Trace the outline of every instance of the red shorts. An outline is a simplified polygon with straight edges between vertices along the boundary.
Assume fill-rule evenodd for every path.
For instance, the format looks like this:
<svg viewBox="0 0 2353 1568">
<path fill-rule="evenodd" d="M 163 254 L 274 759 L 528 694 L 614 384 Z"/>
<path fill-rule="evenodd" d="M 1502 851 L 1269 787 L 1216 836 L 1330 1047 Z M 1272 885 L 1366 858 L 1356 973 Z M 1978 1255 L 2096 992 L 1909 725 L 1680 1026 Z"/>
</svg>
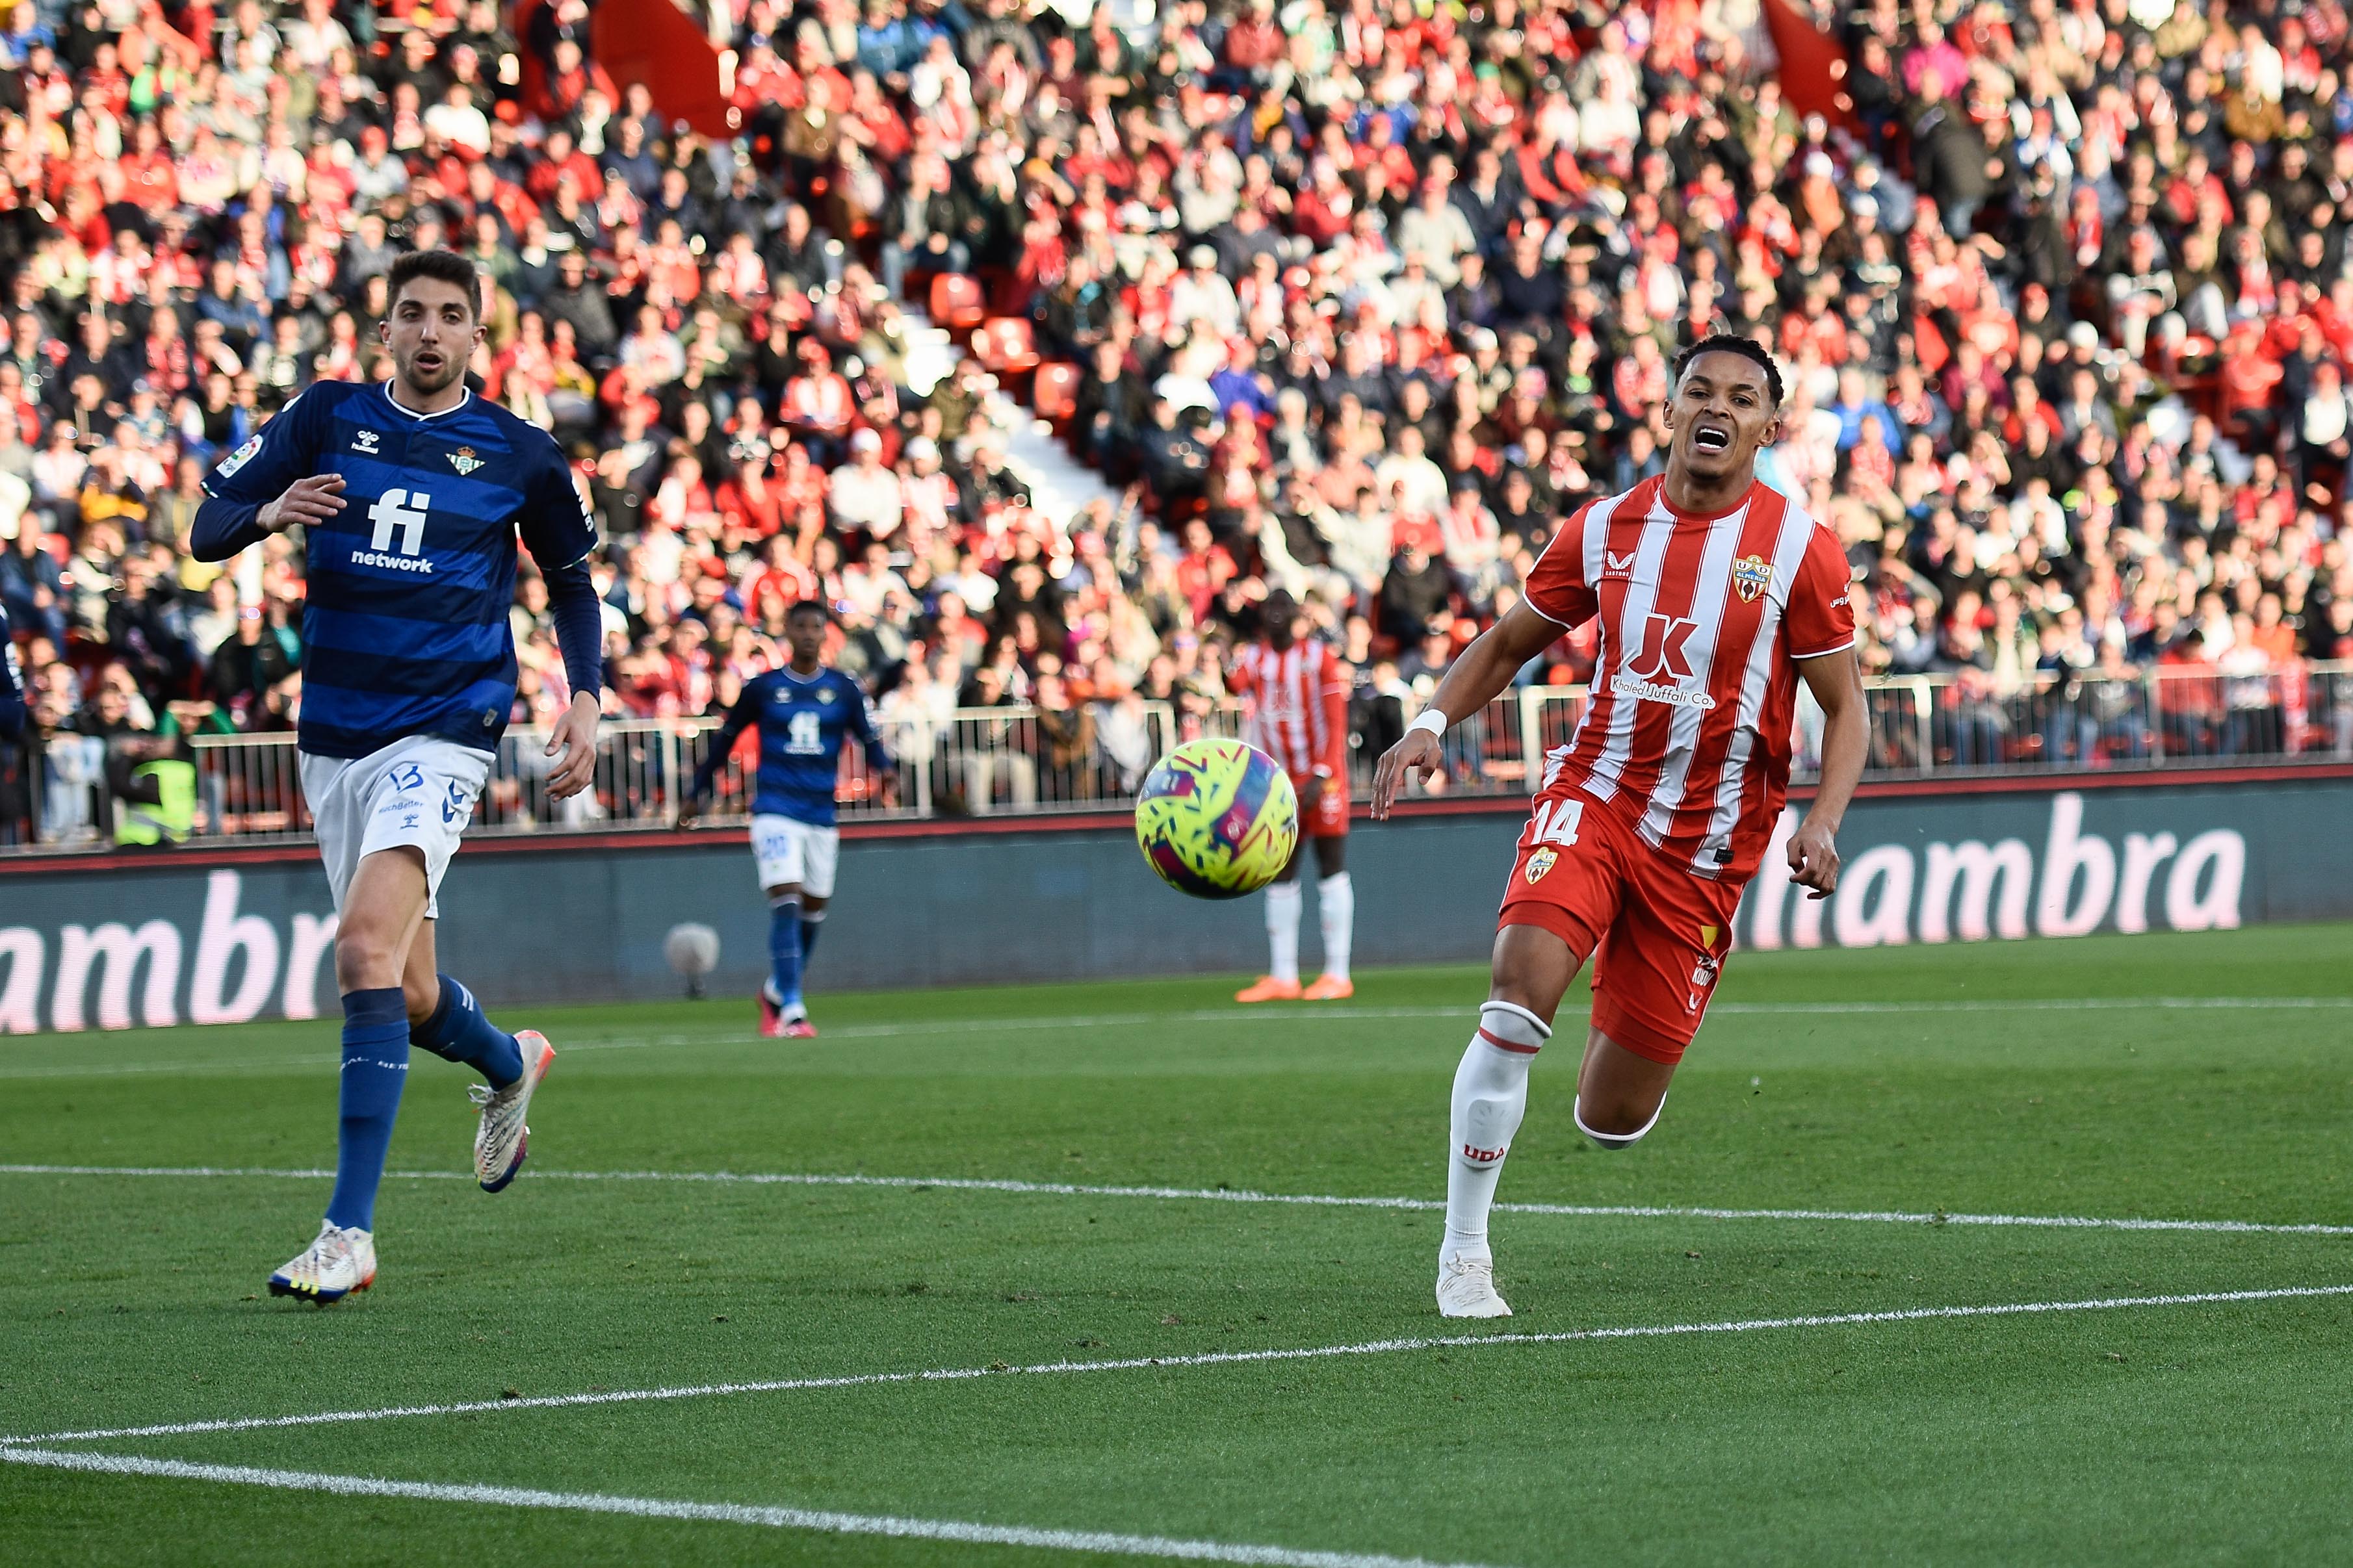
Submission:
<svg viewBox="0 0 2353 1568">
<path fill-rule="evenodd" d="M 1540 797 L 1522 837 L 1498 926 L 1533 925 L 1562 937 L 1580 965 L 1588 955 L 1595 957 L 1593 1026 L 1614 1042 L 1648 1059 L 1670 1065 L 1679 1061 L 1697 1031 L 1730 945 L 1732 921 L 1742 886 L 1694 876 L 1651 847 L 1614 811 L 1570 787 L 1559 786 Z"/>
<path fill-rule="evenodd" d="M 1301 832 L 1303 837 L 1320 839 L 1345 837 L 1348 831 L 1349 807 L 1346 780 L 1335 776 L 1324 780 L 1322 792 L 1314 806 L 1302 813 Z M 1314 775 L 1293 773 L 1290 776 L 1296 794 L 1302 802 L 1305 801 Z"/>
</svg>

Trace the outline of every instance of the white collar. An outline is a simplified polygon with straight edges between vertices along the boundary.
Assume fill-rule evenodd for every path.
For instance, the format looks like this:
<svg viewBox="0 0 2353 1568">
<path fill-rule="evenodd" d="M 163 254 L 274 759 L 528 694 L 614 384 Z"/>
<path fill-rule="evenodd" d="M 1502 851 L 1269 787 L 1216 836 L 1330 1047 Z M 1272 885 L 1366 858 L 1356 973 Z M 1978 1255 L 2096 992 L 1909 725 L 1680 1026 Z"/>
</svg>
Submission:
<svg viewBox="0 0 2353 1568">
<path fill-rule="evenodd" d="M 398 413 L 408 418 L 421 422 L 439 418 L 467 407 L 470 403 L 472 395 L 470 387 L 465 389 L 459 403 L 446 409 L 427 413 L 414 411 L 399 404 L 394 393 L 395 381 L 388 380 L 381 385 L 381 390 L 388 404 Z"/>
</svg>

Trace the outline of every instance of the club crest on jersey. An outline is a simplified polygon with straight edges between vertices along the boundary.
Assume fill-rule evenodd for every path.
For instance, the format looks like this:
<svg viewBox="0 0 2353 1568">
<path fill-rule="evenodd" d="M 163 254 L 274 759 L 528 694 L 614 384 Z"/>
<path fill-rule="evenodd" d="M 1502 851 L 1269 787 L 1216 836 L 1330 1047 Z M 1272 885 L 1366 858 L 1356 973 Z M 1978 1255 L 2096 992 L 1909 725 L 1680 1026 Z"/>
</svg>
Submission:
<svg viewBox="0 0 2353 1568">
<path fill-rule="evenodd" d="M 1739 598 L 1745 603 L 1753 603 L 1769 588 L 1773 571 L 1771 564 L 1759 555 L 1752 554 L 1736 561 L 1730 574 Z"/>
<path fill-rule="evenodd" d="M 821 703 L 831 703 L 834 694 L 830 686 L 819 688 L 816 693 L 816 700 Z"/>
<path fill-rule="evenodd" d="M 1557 851 L 1549 847 L 1542 847 L 1530 854 L 1525 873 L 1525 881 L 1532 885 L 1542 879 L 1559 859 Z"/>
<path fill-rule="evenodd" d="M 461 476 L 466 476 L 486 465 L 487 460 L 480 458 L 470 447 L 464 447 L 447 456 L 452 466 Z"/>
</svg>

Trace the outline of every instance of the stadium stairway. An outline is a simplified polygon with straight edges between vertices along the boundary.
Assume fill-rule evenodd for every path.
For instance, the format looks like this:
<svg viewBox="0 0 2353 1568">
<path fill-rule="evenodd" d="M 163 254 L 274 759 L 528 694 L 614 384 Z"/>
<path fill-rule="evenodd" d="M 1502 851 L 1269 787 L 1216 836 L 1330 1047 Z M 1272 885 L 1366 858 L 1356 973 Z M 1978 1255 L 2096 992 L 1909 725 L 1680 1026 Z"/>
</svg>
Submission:
<svg viewBox="0 0 2353 1568">
<path fill-rule="evenodd" d="M 1060 530 L 1098 499 L 1117 509 L 1119 498 L 1096 473 L 1075 461 L 1055 437 L 1051 426 L 1001 389 L 992 392 L 986 405 L 992 423 L 1007 433 L 1007 465 L 1029 488 L 1033 506 Z M 906 332 L 905 373 L 909 388 L 919 395 L 927 395 L 955 366 L 960 351 L 948 331 L 932 321 L 917 302 L 902 302 Z"/>
</svg>

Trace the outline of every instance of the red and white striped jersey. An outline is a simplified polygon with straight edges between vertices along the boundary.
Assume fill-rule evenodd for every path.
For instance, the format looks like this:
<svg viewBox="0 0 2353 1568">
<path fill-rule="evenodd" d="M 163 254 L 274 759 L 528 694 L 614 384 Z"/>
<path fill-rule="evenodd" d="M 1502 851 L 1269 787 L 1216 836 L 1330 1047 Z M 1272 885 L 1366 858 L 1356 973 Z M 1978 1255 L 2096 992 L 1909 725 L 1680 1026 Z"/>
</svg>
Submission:
<svg viewBox="0 0 2353 1568">
<path fill-rule="evenodd" d="M 1279 652 L 1263 640 L 1236 649 L 1229 672 L 1229 689 L 1248 700 L 1243 739 L 1267 753 L 1295 776 L 1319 772 L 1345 780 L 1348 738 L 1346 710 L 1349 685 L 1331 647 L 1320 641 L 1307 639 Z"/>
<path fill-rule="evenodd" d="M 1620 815 L 1646 842 L 1703 877 L 1746 880 L 1758 863 L 1787 791 L 1799 659 L 1837 652 L 1854 644 L 1848 563 L 1835 537 L 1794 502 L 1758 482 L 1733 511 L 1711 519 L 1681 515 L 1666 500 L 1662 478 L 1652 477 L 1624 494 L 1589 502 L 1552 541 L 1527 581 L 1526 602 L 1544 616 L 1569 626 L 1599 616 L 1599 650 L 1588 703 L 1568 743 L 1548 756 L 1545 785 L 1571 784 Z"/>
</svg>

